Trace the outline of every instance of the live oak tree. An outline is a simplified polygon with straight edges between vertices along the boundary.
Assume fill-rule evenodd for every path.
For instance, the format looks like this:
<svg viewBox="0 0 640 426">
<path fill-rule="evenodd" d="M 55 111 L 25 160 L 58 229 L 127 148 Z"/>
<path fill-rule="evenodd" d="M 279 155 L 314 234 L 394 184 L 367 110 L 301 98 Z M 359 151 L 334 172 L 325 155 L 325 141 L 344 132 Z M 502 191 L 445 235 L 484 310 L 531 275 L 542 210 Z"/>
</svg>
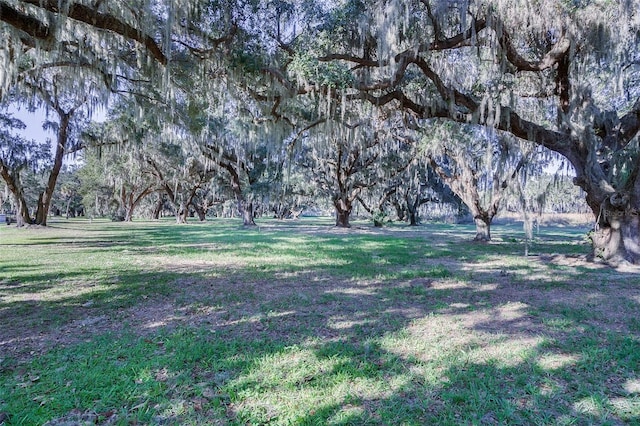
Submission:
<svg viewBox="0 0 640 426">
<path fill-rule="evenodd" d="M 314 131 L 305 141 L 305 156 L 304 165 L 312 175 L 313 179 L 321 193 L 330 198 L 335 210 L 335 225 L 339 227 L 349 227 L 354 204 L 359 199 L 366 205 L 362 199 L 370 191 L 399 174 L 409 165 L 411 147 L 395 133 L 391 121 L 383 114 L 375 114 L 368 108 L 352 103 L 348 108 L 352 111 L 347 115 L 343 115 L 344 119 L 330 119 L 315 127 Z"/>
<path fill-rule="evenodd" d="M 461 214 L 463 203 L 439 177 L 428 164 L 428 161 L 418 154 L 417 148 L 416 158 L 409 165 L 406 171 L 390 182 L 393 191 L 388 198 L 388 202 L 395 210 L 398 220 L 408 221 L 410 226 L 418 226 L 421 221 L 421 207 L 430 203 L 432 211 L 439 212 L 454 211 L 452 219 L 458 219 Z"/>
<path fill-rule="evenodd" d="M 113 191 L 112 200 L 112 219 L 128 222 L 132 221 L 136 209 L 145 198 L 156 191 L 156 182 L 149 166 L 145 161 L 145 153 L 139 149 L 134 148 L 121 151 L 104 152 L 103 157 L 105 164 L 106 180 Z"/>
<path fill-rule="evenodd" d="M 157 190 L 157 182 L 150 167 L 145 161 L 145 154 L 140 147 L 110 147 L 112 148 L 98 150 L 92 147 L 86 151 L 84 157 L 84 164 L 78 171 L 83 202 L 91 214 L 101 215 L 108 213 L 112 220 L 129 222 L 133 220 L 135 212 L 145 198 Z"/>
<path fill-rule="evenodd" d="M 496 128 L 545 147 L 565 157 L 575 169 L 575 183 L 583 189 L 596 222 L 593 244 L 593 255 L 612 264 L 627 261 L 640 264 L 640 163 L 637 159 L 640 124 L 640 94 L 637 84 L 640 68 L 638 35 L 640 31 L 640 4 L 634 2 L 544 0 L 538 2 L 489 0 L 469 2 L 452 2 L 443 0 L 383 1 L 348 0 L 335 6 L 325 25 L 309 36 L 324 53 L 315 59 L 349 70 L 352 80 L 350 94 L 380 105 L 393 105 L 410 111 L 423 120 L 438 118 Z M 329 39 L 342 41 L 327 44 Z"/>
<path fill-rule="evenodd" d="M 63 215 L 67 218 L 74 217 L 84 214 L 84 208 L 82 204 L 82 197 L 79 191 L 81 184 L 77 171 L 77 167 L 66 167 L 61 170 L 53 197 L 52 206 L 54 210 L 54 214 Z"/>
<path fill-rule="evenodd" d="M 281 176 L 277 154 L 273 151 L 278 145 L 277 141 L 272 140 L 267 134 L 256 135 L 243 126 L 236 123 L 239 127 L 226 123 L 222 128 L 218 122 L 216 130 L 211 132 L 201 147 L 202 153 L 209 163 L 218 173 L 218 186 L 227 187 L 235 200 L 238 211 L 242 217 L 244 226 L 252 226 L 256 225 L 254 218 L 258 209 L 264 204 L 268 204 L 268 194 L 275 181 L 279 183 Z"/>
<path fill-rule="evenodd" d="M 375 165 L 379 157 L 380 152 L 377 148 L 382 142 L 363 124 L 351 126 L 339 123 L 330 123 L 322 128 L 309 143 L 306 157 L 305 166 L 311 174 L 320 192 L 330 199 L 335 211 L 335 226 L 345 228 L 350 226 L 350 218 L 355 202 L 363 191 L 375 185 Z"/>
<path fill-rule="evenodd" d="M 202 197 L 207 192 L 212 180 L 217 173 L 204 156 L 192 154 L 198 152 L 198 148 L 194 146 L 193 150 L 187 150 L 188 144 L 183 145 L 175 142 L 162 142 L 152 149 L 153 154 L 149 153 L 143 161 L 147 166 L 151 168 L 150 173 L 155 179 L 157 191 L 162 199 L 166 199 L 172 206 L 177 223 L 185 223 L 191 211 L 197 212 L 199 220 L 204 221 L 206 217 L 205 203 Z"/>
<path fill-rule="evenodd" d="M 50 148 L 48 143 L 39 143 L 21 136 L 15 131 L 25 129 L 25 124 L 6 112 L 0 112 L 0 176 L 5 183 L 7 189 L 12 195 L 16 213 L 17 225 L 18 227 L 35 223 L 30 211 L 30 204 L 33 208 L 35 201 L 35 196 L 32 201 L 28 195 L 29 187 L 27 176 L 29 172 L 41 173 L 50 167 Z"/>
<path fill-rule="evenodd" d="M 85 211 L 85 215 L 91 218 L 96 217 L 103 217 L 109 215 L 109 205 L 113 195 L 113 189 L 107 181 L 104 172 L 105 168 L 102 162 L 102 158 L 97 155 L 93 155 L 96 151 L 88 150 L 83 154 L 83 165 L 76 170 L 76 174 L 80 182 L 79 192 L 82 198 L 82 205 Z"/>
<path fill-rule="evenodd" d="M 292 138 L 288 139 L 282 144 L 283 154 L 278 157 L 281 161 L 276 170 L 278 178 L 274 180 L 270 193 L 268 210 L 278 219 L 297 219 L 306 209 L 324 209 L 319 204 L 326 203 L 323 196 L 318 190 L 316 182 L 310 176 L 306 161 L 307 149 L 301 140 L 297 140 L 294 134 Z"/>
<path fill-rule="evenodd" d="M 416 136 L 408 129 L 399 134 L 396 128 L 391 137 L 399 138 L 403 143 L 396 145 L 391 145 L 392 149 L 386 152 L 374 167 L 379 168 L 384 172 L 378 172 L 379 181 L 364 193 L 359 194 L 357 199 L 365 210 L 371 215 L 375 226 L 382 226 L 387 218 L 392 219 L 391 211 L 395 211 L 395 219 L 408 222 L 410 226 L 417 226 L 420 222 L 420 207 L 429 202 L 440 204 L 450 201 L 451 192 L 432 171 L 421 156 Z M 384 126 L 387 131 L 393 129 L 390 122 Z"/>
<path fill-rule="evenodd" d="M 520 142 L 510 135 L 471 126 L 456 126 L 446 122 L 443 126 L 438 123 L 430 123 L 423 138 L 423 154 L 435 172 L 466 205 L 474 220 L 476 228 L 475 241 L 484 242 L 491 240 L 491 223 L 500 210 L 502 201 L 510 189 L 515 187 L 522 172 L 533 165 L 535 153 L 531 145 Z"/>
<path fill-rule="evenodd" d="M 46 62 L 52 58 L 48 55 L 38 56 L 25 47 L 28 51 L 16 59 L 17 65 L 10 67 L 15 81 L 11 84 L 0 80 L 0 87 L 4 87 L 0 95 L 15 106 L 25 107 L 31 110 L 39 109 L 46 113 L 42 125 L 55 133 L 54 148 L 46 183 L 38 198 L 34 210 L 36 215 L 31 222 L 40 225 L 46 225 L 58 177 L 66 157 L 82 148 L 78 138 L 80 128 L 96 106 L 106 100 L 99 86 L 102 86 L 102 75 L 91 70 L 78 80 L 77 75 L 70 73 L 67 66 L 60 66 L 61 62 Z M 8 72 L 5 68 L 0 74 L 0 78 L 10 79 Z M 7 35 L 7 44 L 14 34 L 10 31 Z"/>
<path fill-rule="evenodd" d="M 83 148 L 80 136 L 81 129 L 86 122 L 90 111 L 94 106 L 102 101 L 102 96 L 94 80 L 89 78 L 76 82 L 72 90 L 68 90 L 71 84 L 69 80 L 71 76 L 59 69 L 42 70 L 37 76 L 27 76 L 24 81 L 25 89 L 33 91 L 34 95 L 29 102 L 41 106 L 57 120 L 46 120 L 44 125 L 55 132 L 53 160 L 48 176 L 47 183 L 38 200 L 35 223 L 39 225 L 46 225 L 53 196 L 60 172 L 63 166 L 64 158 L 75 153 Z"/>
</svg>

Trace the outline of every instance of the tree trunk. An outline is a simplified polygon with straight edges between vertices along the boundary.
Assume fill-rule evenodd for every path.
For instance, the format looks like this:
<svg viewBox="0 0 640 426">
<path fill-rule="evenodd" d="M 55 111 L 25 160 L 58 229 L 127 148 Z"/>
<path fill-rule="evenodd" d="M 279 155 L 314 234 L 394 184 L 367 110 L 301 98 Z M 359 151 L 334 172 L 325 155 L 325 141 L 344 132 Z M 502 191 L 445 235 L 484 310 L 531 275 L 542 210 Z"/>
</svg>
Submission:
<svg viewBox="0 0 640 426">
<path fill-rule="evenodd" d="M 125 222 L 132 222 L 133 214 L 133 206 L 130 205 L 125 208 L 124 219 Z"/>
<path fill-rule="evenodd" d="M 70 207 L 72 199 L 70 198 L 67 200 L 66 207 L 65 211 L 66 209 L 65 215 L 66 219 L 69 219 L 71 214 L 71 210 Z M 74 216 L 75 218 L 75 215 Z"/>
<path fill-rule="evenodd" d="M 273 207 L 274 214 L 274 218 L 278 219 L 279 220 L 284 220 L 287 216 L 289 211 L 288 207 L 284 204 L 282 203 L 278 203 L 277 205 Z"/>
<path fill-rule="evenodd" d="M 33 223 L 32 219 L 29 214 L 29 210 L 25 199 L 23 190 L 19 180 L 19 175 L 10 173 L 8 167 L 0 160 L 0 175 L 5 181 L 9 190 L 12 194 L 16 203 L 17 208 L 16 217 L 16 224 L 18 228 Z"/>
<path fill-rule="evenodd" d="M 194 209 L 196 213 L 198 216 L 199 221 L 203 222 L 206 221 L 206 210 L 196 203 L 192 203 L 191 205 Z"/>
<path fill-rule="evenodd" d="M 256 226 L 254 218 L 254 207 L 252 202 L 248 202 L 245 197 L 240 176 L 235 168 L 231 165 L 227 165 L 222 166 L 229 172 L 231 179 L 231 186 L 236 198 L 238 210 L 243 219 L 243 226 L 247 227 L 250 226 Z"/>
<path fill-rule="evenodd" d="M 480 217 L 476 216 L 474 219 L 476 227 L 476 233 L 474 241 L 479 242 L 487 242 L 491 240 L 490 229 L 491 222 L 491 218 L 487 217 Z"/>
<path fill-rule="evenodd" d="M 129 194 L 126 193 L 126 188 L 124 184 L 122 186 L 122 203 L 124 222 L 132 222 L 133 212 L 134 208 L 133 203 L 133 188 Z"/>
<path fill-rule="evenodd" d="M 603 166 L 608 164 L 581 157 L 575 152 L 570 152 L 564 156 L 571 159 L 577 174 L 573 182 L 586 192 L 586 201 L 594 215 L 595 221 L 595 227 L 590 235 L 592 242 L 592 251 L 589 256 L 590 260 L 603 262 L 615 267 L 625 263 L 640 264 L 640 164 L 635 160 L 627 176 L 626 183 L 620 184 L 616 187 L 607 175 Z"/>
<path fill-rule="evenodd" d="M 154 208 L 152 215 L 152 219 L 157 220 L 159 220 L 162 209 L 163 209 L 164 199 L 163 195 L 160 192 L 158 195 L 158 199 Z"/>
<path fill-rule="evenodd" d="M 410 226 L 417 226 L 419 223 L 419 215 L 418 211 L 419 205 L 419 200 L 420 194 L 418 194 L 416 199 L 411 202 L 410 198 L 407 194 L 406 198 L 405 196 L 408 217 Z"/>
<path fill-rule="evenodd" d="M 238 201 L 238 207 L 243 219 L 243 226 L 256 226 L 254 218 L 254 208 L 252 202 L 247 202 L 243 199 Z"/>
<path fill-rule="evenodd" d="M 179 223 L 183 224 L 187 223 L 188 219 L 188 215 L 189 211 L 188 207 L 183 207 L 180 214 Z"/>
<path fill-rule="evenodd" d="M 353 207 L 352 202 L 345 197 L 335 197 L 333 202 L 334 204 L 336 216 L 336 227 L 346 228 L 350 228 L 350 215 Z"/>
<path fill-rule="evenodd" d="M 183 206 L 182 202 L 180 202 L 176 193 L 178 189 L 177 187 L 175 192 L 167 183 L 163 183 L 163 188 L 165 192 L 166 197 L 169 201 L 174 212 L 174 215 L 176 219 L 176 223 L 181 223 L 180 219 Z"/>
<path fill-rule="evenodd" d="M 393 202 L 393 207 L 395 208 L 398 221 L 405 221 L 406 219 L 406 209 L 398 202 Z"/>
<path fill-rule="evenodd" d="M 187 215 L 188 209 L 185 205 L 184 202 L 180 202 L 178 206 L 175 210 L 176 223 L 179 224 L 183 224 L 187 222 Z"/>
<path fill-rule="evenodd" d="M 613 266 L 618 266 L 626 262 L 640 264 L 640 217 L 637 209 L 632 208 L 626 200 L 622 202 L 620 197 L 612 196 L 601 205 L 596 220 L 596 226 L 592 235 L 592 242 L 593 250 L 590 257 L 594 260 L 603 261 Z"/>
<path fill-rule="evenodd" d="M 246 200 L 245 193 L 243 186 L 243 180 L 241 179 L 240 172 L 244 169 L 244 165 L 237 162 L 233 163 L 225 161 L 220 161 L 220 159 L 214 156 L 209 158 L 217 162 L 218 165 L 229 173 L 231 187 L 237 202 L 237 208 L 243 219 L 243 226 L 256 226 L 254 218 L 254 208 L 253 203 Z"/>
<path fill-rule="evenodd" d="M 420 221 L 419 220 L 419 216 L 417 210 L 409 210 L 409 225 L 412 226 L 418 226 Z"/>
<path fill-rule="evenodd" d="M 53 165 L 44 192 L 40 194 L 37 207 L 35 223 L 39 225 L 46 226 L 47 222 L 47 218 L 56 184 L 62 166 L 68 140 L 68 132 L 70 123 L 74 110 L 68 113 L 64 113 L 61 109 L 57 109 L 60 120 L 57 137 L 56 151 Z"/>
<path fill-rule="evenodd" d="M 186 223 L 188 217 L 194 217 L 194 213 L 190 210 L 190 206 L 197 210 L 195 203 L 193 201 L 198 190 L 200 186 L 194 186 L 189 193 L 187 200 L 183 203 L 183 209 L 182 213 L 183 213 L 182 223 Z M 204 219 L 199 219 L 202 221 Z"/>
<path fill-rule="evenodd" d="M 523 156 L 515 167 L 513 172 L 502 178 L 499 174 L 503 167 L 499 167 L 493 178 L 490 199 L 486 204 L 482 202 L 478 184 L 478 171 L 471 168 L 471 164 L 462 158 L 455 160 L 462 170 L 462 173 L 452 175 L 442 168 L 433 157 L 429 157 L 430 165 L 436 173 L 443 181 L 465 204 L 473 215 L 476 226 L 476 235 L 473 241 L 482 242 L 487 242 L 491 240 L 490 227 L 492 220 L 498 212 L 501 201 L 507 189 L 517 178 L 521 169 L 526 165 L 527 157 Z"/>
<path fill-rule="evenodd" d="M 145 188 L 141 190 L 139 194 L 135 194 L 138 189 L 135 185 L 127 192 L 126 184 L 122 184 L 121 191 L 120 210 L 121 208 L 123 220 L 126 222 L 131 222 L 133 218 L 134 211 L 143 199 L 148 195 L 154 191 L 151 186 Z"/>
<path fill-rule="evenodd" d="M 28 206 L 23 196 L 18 197 L 20 198 L 16 197 L 16 201 L 18 209 L 16 213 L 16 227 L 22 227 L 26 225 L 29 225 L 33 223 L 32 219 L 29 214 Z"/>
</svg>

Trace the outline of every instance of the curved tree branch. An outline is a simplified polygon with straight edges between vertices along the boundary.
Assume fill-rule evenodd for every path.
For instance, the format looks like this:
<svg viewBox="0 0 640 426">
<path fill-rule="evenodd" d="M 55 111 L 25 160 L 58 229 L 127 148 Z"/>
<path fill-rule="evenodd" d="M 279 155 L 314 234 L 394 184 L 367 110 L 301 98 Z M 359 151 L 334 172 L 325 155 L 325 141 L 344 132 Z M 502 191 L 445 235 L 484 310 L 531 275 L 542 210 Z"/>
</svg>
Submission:
<svg viewBox="0 0 640 426">
<path fill-rule="evenodd" d="M 63 9 L 63 4 L 57 0 L 22 0 L 22 3 L 56 14 L 63 14 L 69 18 L 84 23 L 97 29 L 109 31 L 118 34 L 127 39 L 135 41 L 145 46 L 153 58 L 163 65 L 167 64 L 168 60 L 160 47 L 151 36 L 110 14 L 98 12 L 97 8 L 93 8 L 84 4 L 72 3 Z M 49 27 L 34 17 L 17 11 L 4 1 L 0 1 L 0 20 L 26 33 L 36 39 L 50 41 L 53 35 Z"/>
<path fill-rule="evenodd" d="M 15 9 L 5 2 L 0 0 L 0 20 L 36 39 L 43 40 L 51 40 L 52 36 L 49 26 L 37 19 L 29 15 L 27 15 Z"/>
</svg>

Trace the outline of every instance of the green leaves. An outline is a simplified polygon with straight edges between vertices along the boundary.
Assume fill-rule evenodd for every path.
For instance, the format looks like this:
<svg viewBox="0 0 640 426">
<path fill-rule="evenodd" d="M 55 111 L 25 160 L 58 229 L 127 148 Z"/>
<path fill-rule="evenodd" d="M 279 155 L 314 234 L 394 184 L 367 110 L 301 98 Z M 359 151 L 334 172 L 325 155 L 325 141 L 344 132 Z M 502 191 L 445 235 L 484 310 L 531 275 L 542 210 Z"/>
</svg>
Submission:
<svg viewBox="0 0 640 426">
<path fill-rule="evenodd" d="M 295 78 L 304 82 L 334 89 L 344 89 L 352 85 L 353 81 L 353 76 L 350 70 L 343 64 L 336 62 L 321 62 L 310 54 L 305 52 L 295 54 L 292 60 L 289 69 Z"/>
</svg>

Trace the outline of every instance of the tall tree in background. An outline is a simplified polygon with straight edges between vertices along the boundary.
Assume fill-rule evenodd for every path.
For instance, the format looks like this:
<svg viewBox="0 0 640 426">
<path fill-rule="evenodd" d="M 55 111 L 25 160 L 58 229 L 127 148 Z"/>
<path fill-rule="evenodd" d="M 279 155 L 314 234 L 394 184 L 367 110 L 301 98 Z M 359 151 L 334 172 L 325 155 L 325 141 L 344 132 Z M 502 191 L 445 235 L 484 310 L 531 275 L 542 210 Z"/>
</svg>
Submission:
<svg viewBox="0 0 640 426">
<path fill-rule="evenodd" d="M 235 199 L 238 211 L 242 217 L 244 226 L 255 226 L 255 213 L 263 202 L 263 197 L 268 196 L 272 184 L 280 185 L 281 173 L 279 158 L 274 153 L 277 149 L 279 142 L 264 135 L 258 137 L 252 136 L 243 131 L 235 131 L 231 128 L 218 129 L 219 133 L 211 135 L 201 149 L 203 154 L 218 172 L 219 184 L 228 186 Z"/>
<path fill-rule="evenodd" d="M 491 240 L 491 223 L 500 210 L 502 201 L 510 189 L 514 187 L 521 172 L 533 162 L 534 151 L 532 144 L 527 145 L 508 134 L 501 134 L 493 130 L 469 126 L 441 125 L 432 123 L 425 131 L 424 144 L 424 155 L 435 172 L 466 205 L 474 220 L 476 228 L 475 241 L 484 242 Z"/>
<path fill-rule="evenodd" d="M 391 122 L 378 115 L 366 116 L 372 111 L 367 107 L 357 114 L 357 105 L 350 105 L 353 123 L 336 120 L 329 120 L 317 126 L 314 130 L 314 134 L 306 140 L 306 157 L 304 165 L 312 173 L 319 190 L 330 198 L 335 210 L 335 225 L 339 227 L 349 227 L 351 215 L 355 202 L 376 187 L 381 186 L 405 170 L 411 159 L 411 147 L 393 134 Z"/>
<path fill-rule="evenodd" d="M 421 223 L 420 211 L 422 206 L 431 203 L 432 210 L 444 213 L 454 211 L 453 218 L 450 212 L 446 215 L 455 220 L 460 217 L 463 203 L 460 199 L 442 180 L 427 163 L 416 147 L 416 158 L 409 165 L 406 171 L 390 182 L 394 192 L 389 194 L 388 200 L 395 210 L 399 220 L 408 221 L 410 226 L 417 226 Z"/>
<path fill-rule="evenodd" d="M 37 81 L 31 81 L 27 83 L 28 87 L 36 92 L 36 99 L 41 101 L 42 105 L 48 110 L 53 111 L 57 117 L 57 121 L 46 121 L 45 126 L 55 131 L 56 137 L 54 144 L 55 148 L 53 159 L 46 186 L 39 197 L 36 213 L 35 224 L 46 226 L 53 195 L 59 175 L 63 165 L 64 157 L 82 149 L 79 133 L 82 120 L 86 120 L 86 110 L 91 102 L 96 90 L 93 80 L 87 79 L 78 83 L 72 91 L 67 91 L 69 77 L 62 69 L 58 72 L 45 72 L 40 74 Z"/>
<path fill-rule="evenodd" d="M 25 124 L 8 113 L 0 112 L 0 176 L 4 181 L 7 188 L 13 197 L 17 215 L 17 227 L 33 224 L 34 220 L 30 213 L 27 184 L 25 176 L 29 171 L 41 172 L 47 169 L 50 163 L 50 149 L 48 143 L 39 143 L 24 138 L 16 133 L 16 130 L 21 130 L 25 128 Z"/>
<path fill-rule="evenodd" d="M 66 218 L 75 217 L 78 215 L 84 215 L 84 208 L 82 205 L 82 197 L 80 193 L 81 182 L 77 172 L 77 166 L 75 167 L 67 167 L 62 170 L 59 177 L 56 192 L 54 193 L 53 204 L 56 210 L 56 214 L 64 215 Z"/>
</svg>

